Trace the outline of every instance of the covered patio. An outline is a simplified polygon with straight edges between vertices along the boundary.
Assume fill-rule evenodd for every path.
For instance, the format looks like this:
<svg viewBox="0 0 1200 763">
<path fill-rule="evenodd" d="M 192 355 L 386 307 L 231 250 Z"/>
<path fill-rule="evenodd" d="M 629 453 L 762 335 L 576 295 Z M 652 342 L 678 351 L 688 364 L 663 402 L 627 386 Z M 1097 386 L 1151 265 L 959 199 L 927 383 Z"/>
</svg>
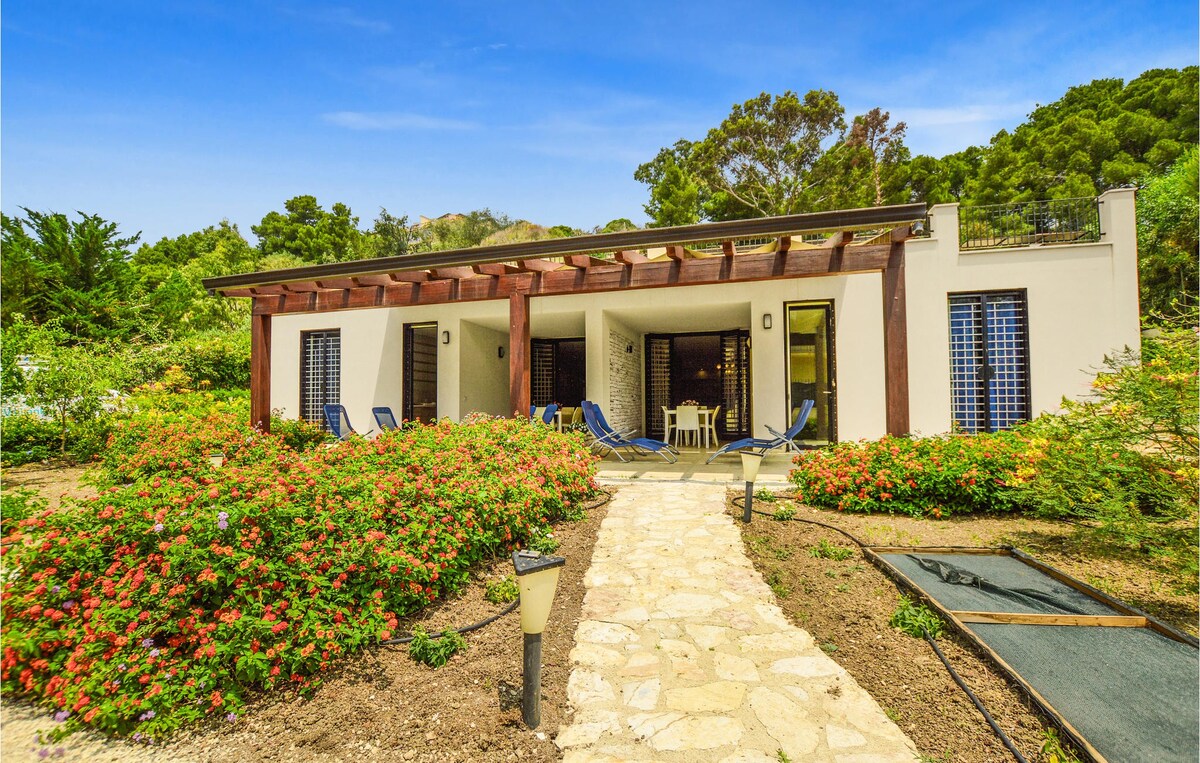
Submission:
<svg viewBox="0 0 1200 763">
<path fill-rule="evenodd" d="M 602 480 L 622 481 L 627 480 L 652 481 L 690 481 L 710 483 L 740 483 L 744 480 L 741 461 L 736 453 L 724 455 L 709 464 L 704 463 L 712 452 L 693 448 L 681 448 L 677 463 L 669 464 L 657 457 L 642 457 L 624 464 L 611 454 L 597 464 L 597 477 Z M 775 489 L 787 483 L 787 476 L 793 466 L 792 459 L 795 454 L 780 449 L 763 456 L 756 484 Z"/>
<path fill-rule="evenodd" d="M 801 345 L 787 349 L 799 335 L 786 320 L 792 305 L 838 299 L 849 327 L 844 334 L 862 362 L 862 372 L 844 374 L 846 392 L 867 402 L 846 409 L 856 418 L 845 434 L 852 437 L 879 427 L 894 435 L 909 432 L 908 333 L 905 293 L 905 245 L 927 213 L 922 203 L 642 230 L 319 265 L 205 279 L 212 294 L 252 299 L 251 416 L 253 424 L 267 430 L 272 408 L 307 417 L 325 394 L 346 405 L 355 420 L 369 420 L 370 406 L 391 405 L 406 419 L 460 418 L 472 411 L 513 416 L 549 400 L 572 406 L 581 395 L 602 405 L 616 428 L 662 436 L 662 410 L 692 400 L 721 409 L 716 429 L 723 438 L 766 435 L 766 426 L 787 427 L 797 397 L 814 395 L 788 379 L 788 363 L 797 364 Z M 335 348 L 318 357 L 314 336 Z M 718 474 L 721 467 L 696 467 L 691 475 Z M 660 374 L 655 358 L 667 358 L 670 374 Z M 273 351 L 280 378 L 272 384 Z M 273 333 L 284 339 L 281 347 L 272 348 Z"/>
</svg>

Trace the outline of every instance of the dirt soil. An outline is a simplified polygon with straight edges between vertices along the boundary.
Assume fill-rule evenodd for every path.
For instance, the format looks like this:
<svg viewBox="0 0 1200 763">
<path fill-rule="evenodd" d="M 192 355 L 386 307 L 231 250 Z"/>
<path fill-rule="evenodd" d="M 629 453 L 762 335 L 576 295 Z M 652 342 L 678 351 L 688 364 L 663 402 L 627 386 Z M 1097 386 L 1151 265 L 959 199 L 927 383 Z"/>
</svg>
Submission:
<svg viewBox="0 0 1200 763">
<path fill-rule="evenodd" d="M 34 732 L 55 725 L 42 711 L 19 702 L 4 702 L 4 761 L 37 761 L 43 749 L 51 760 L 174 761 L 209 761 L 328 763 L 336 761 L 555 761 L 561 759 L 553 740 L 560 724 L 568 723 L 566 691 L 574 635 L 584 596 L 583 580 L 606 506 L 597 506 L 581 521 L 556 525 L 553 535 L 561 542 L 556 554 L 566 557 L 551 616 L 543 638 L 542 721 L 536 732 L 524 726 L 518 708 L 501 711 L 499 685 L 507 681 L 519 694 L 522 681 L 522 638 L 517 611 L 465 637 L 469 647 L 436 671 L 409 658 L 406 646 L 379 647 L 346 659 L 309 700 L 277 691 L 252 701 L 235 723 L 217 722 L 182 734 L 167 746 L 149 747 L 80 732 L 57 744 L 38 745 Z M 485 582 L 512 574 L 511 560 L 505 557 L 484 566 L 463 593 L 400 623 L 401 633 L 420 623 L 429 633 L 473 623 L 497 613 L 504 607 L 484 600 Z"/>
<path fill-rule="evenodd" d="M 30 464 L 22 466 L 4 469 L 0 481 L 4 492 L 24 488 L 36 491 L 47 500 L 49 508 L 56 509 L 60 506 L 64 498 L 83 498 L 96 493 L 93 489 L 83 484 L 81 480 L 88 468 L 81 466 L 58 466 L 51 464 Z"/>
<path fill-rule="evenodd" d="M 887 624 L 900 599 L 897 587 L 860 554 L 856 545 L 838 532 L 817 526 L 756 515 L 749 526 L 742 525 L 745 550 L 773 589 L 786 615 L 803 628 L 879 702 L 887 714 L 910 736 L 926 759 L 938 761 L 1009 761 L 1013 760 L 962 690 L 958 688 L 926 642 L 903 634 Z M 1175 579 L 1147 565 L 1146 559 L 1131 558 L 1080 538 L 1072 526 L 1022 518 L 977 517 L 935 521 L 904 517 L 851 515 L 822 511 L 781 499 L 774 502 L 756 501 L 755 509 L 772 512 L 782 507 L 793 507 L 797 517 L 812 519 L 844 529 L 870 545 L 1016 546 L 1042 561 L 1195 634 L 1197 607 L 1193 581 Z M 1000 673 L 953 634 L 938 639 L 948 659 L 1027 759 L 1039 761 L 1047 722 Z M 850 552 L 843 561 L 811 555 L 809 550 L 823 542 Z M 740 494 L 730 492 L 730 511 L 741 518 Z"/>
</svg>

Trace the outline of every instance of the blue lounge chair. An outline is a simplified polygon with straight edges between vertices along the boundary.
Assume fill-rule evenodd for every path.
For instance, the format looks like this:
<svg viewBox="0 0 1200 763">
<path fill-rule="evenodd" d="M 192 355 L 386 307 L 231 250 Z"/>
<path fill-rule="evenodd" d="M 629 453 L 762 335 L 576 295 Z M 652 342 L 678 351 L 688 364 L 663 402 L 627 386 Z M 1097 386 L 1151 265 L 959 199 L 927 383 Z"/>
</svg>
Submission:
<svg viewBox="0 0 1200 763">
<path fill-rule="evenodd" d="M 589 431 L 595 439 L 592 446 L 610 451 L 623 462 L 630 461 L 621 452 L 632 456 L 640 454 L 656 453 L 669 463 L 675 463 L 677 459 L 670 447 L 667 443 L 649 438 L 639 438 L 629 439 L 607 427 L 602 427 L 603 415 L 600 408 L 589 401 L 582 401 L 583 415 Z"/>
<path fill-rule="evenodd" d="M 373 407 L 372 411 L 378 427 L 381 432 L 398 428 L 398 423 L 390 407 Z"/>
<path fill-rule="evenodd" d="M 807 423 L 815 404 L 814 400 L 803 400 L 796 418 L 792 425 L 784 432 L 779 432 L 769 426 L 767 428 L 774 437 L 770 439 L 762 438 L 745 438 L 729 443 L 715 452 L 707 459 L 706 463 L 710 463 L 718 457 L 726 453 L 744 450 L 757 450 L 764 454 L 769 451 L 781 447 L 785 447 L 796 452 L 800 452 L 794 441 Z"/>
<path fill-rule="evenodd" d="M 340 404 L 325 404 L 323 408 L 325 419 L 332 434 L 341 441 L 357 434 L 350 422 L 344 406 Z M 367 434 L 376 431 L 372 428 Z"/>
<path fill-rule="evenodd" d="M 542 415 L 542 422 L 548 425 L 553 424 L 555 415 L 559 407 L 556 403 L 552 403 L 547 405 Z"/>
</svg>

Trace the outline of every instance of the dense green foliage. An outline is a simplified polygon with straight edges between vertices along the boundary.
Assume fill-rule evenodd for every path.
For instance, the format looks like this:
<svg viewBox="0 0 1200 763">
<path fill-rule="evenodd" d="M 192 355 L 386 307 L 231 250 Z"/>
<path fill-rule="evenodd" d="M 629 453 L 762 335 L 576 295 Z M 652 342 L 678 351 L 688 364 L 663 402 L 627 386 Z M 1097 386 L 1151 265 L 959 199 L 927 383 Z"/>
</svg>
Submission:
<svg viewBox="0 0 1200 763">
<path fill-rule="evenodd" d="M 1137 211 L 1141 305 L 1144 314 L 1171 314 L 1178 306 L 1195 307 L 1197 303 L 1197 284 L 1200 280 L 1200 197 L 1200 157 L 1196 146 L 1192 146 L 1176 162 L 1166 174 L 1150 178 L 1138 196 Z"/>
<path fill-rule="evenodd" d="M 1143 302 L 1148 312 L 1164 312 L 1176 301 L 1195 303 L 1197 287 L 1197 185 L 1195 153 L 1200 86 L 1197 67 L 1151 70 L 1128 82 L 1107 78 L 1069 89 L 1058 101 L 1036 108 L 1022 125 L 997 133 L 985 147 L 974 146 L 944 157 L 912 156 L 904 143 L 906 124 L 892 124 L 888 113 L 875 108 L 846 122 L 837 95 L 816 89 L 801 97 L 789 90 L 775 97 L 765 93 L 733 107 L 729 115 L 700 141 L 681 139 L 636 169 L 633 177 L 650 188 L 645 210 L 657 226 L 921 201 L 929 203 L 957 202 L 974 205 L 1093 196 L 1111 188 L 1134 184 L 1146 186 L 1139 205 Z"/>
<path fill-rule="evenodd" d="M 1044 516 L 1082 519 L 1094 523 L 1129 544 L 1152 546 L 1161 541 L 1164 526 L 1178 520 L 1195 518 L 1200 442 L 1197 432 L 1200 409 L 1197 397 L 1198 349 L 1195 317 L 1159 329 L 1144 340 L 1141 354 L 1127 350 L 1106 359 L 1093 384 L 1094 398 L 1083 402 L 1063 400 L 1061 415 L 1044 415 L 1021 429 L 1028 443 L 1026 462 L 1014 479 L 1015 500 Z"/>
<path fill-rule="evenodd" d="M 235 718 L 250 691 L 275 686 L 309 687 L 339 656 L 392 637 L 400 618 L 463 587 L 475 562 L 510 550 L 571 510 L 591 492 L 594 466 L 580 438 L 512 419 L 412 427 L 299 453 L 279 437 L 252 431 L 234 414 L 216 414 L 185 423 L 143 424 L 141 440 L 117 438 L 112 469 L 130 482 L 113 486 L 65 511 L 36 513 L 21 520 L 4 535 L 5 566 L 21 571 L 4 582 L 2 679 L 5 692 L 29 697 L 57 711 L 65 732 L 86 725 L 112 733 L 161 738 L 182 724 L 213 714 Z M 206 456 L 216 446 L 230 458 L 217 467 Z"/>
<path fill-rule="evenodd" d="M 436 669 L 445 665 L 454 654 L 465 649 L 467 645 L 465 638 L 457 632 L 452 630 L 446 631 L 438 637 L 432 637 L 422 626 L 416 626 L 413 631 L 413 639 L 409 644 L 408 654 L 415 660 Z"/>
<path fill-rule="evenodd" d="M 1197 491 L 1200 487 L 1197 386 L 1199 353 L 1195 314 L 1158 329 L 1144 339 L 1141 354 L 1127 349 L 1108 358 L 1093 383 L 1094 397 L 1085 401 L 1064 400 L 1059 414 L 1047 414 L 1012 431 L 926 438 L 896 438 L 836 444 L 828 449 L 801 454 L 790 477 L 802 502 L 841 511 L 882 512 L 938 517 L 967 512 L 1028 511 L 1044 517 L 1083 521 L 1126 547 L 1184 555 L 1194 561 Z"/>
</svg>

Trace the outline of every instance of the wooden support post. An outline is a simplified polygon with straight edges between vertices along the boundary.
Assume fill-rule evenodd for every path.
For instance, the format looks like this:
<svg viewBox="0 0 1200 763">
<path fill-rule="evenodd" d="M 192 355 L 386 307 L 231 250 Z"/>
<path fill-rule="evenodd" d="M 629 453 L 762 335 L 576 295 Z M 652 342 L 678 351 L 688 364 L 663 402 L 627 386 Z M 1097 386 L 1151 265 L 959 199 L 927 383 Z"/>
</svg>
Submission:
<svg viewBox="0 0 1200 763">
<path fill-rule="evenodd" d="M 883 297 L 886 409 L 886 427 L 888 435 L 903 435 L 909 433 L 909 390 L 907 337 L 908 333 L 905 290 L 904 243 L 900 241 L 891 244 L 887 267 L 882 270 Z"/>
<path fill-rule="evenodd" d="M 509 350 L 510 366 L 510 409 L 515 416 L 528 416 L 530 401 L 531 355 L 529 307 L 530 298 L 528 292 L 516 292 L 510 295 L 510 346 Z"/>
<path fill-rule="evenodd" d="M 251 425 L 266 433 L 270 431 L 271 404 L 270 397 L 271 375 L 270 371 L 271 355 L 271 314 L 252 313 L 251 319 L 250 403 L 251 413 Z"/>
</svg>

